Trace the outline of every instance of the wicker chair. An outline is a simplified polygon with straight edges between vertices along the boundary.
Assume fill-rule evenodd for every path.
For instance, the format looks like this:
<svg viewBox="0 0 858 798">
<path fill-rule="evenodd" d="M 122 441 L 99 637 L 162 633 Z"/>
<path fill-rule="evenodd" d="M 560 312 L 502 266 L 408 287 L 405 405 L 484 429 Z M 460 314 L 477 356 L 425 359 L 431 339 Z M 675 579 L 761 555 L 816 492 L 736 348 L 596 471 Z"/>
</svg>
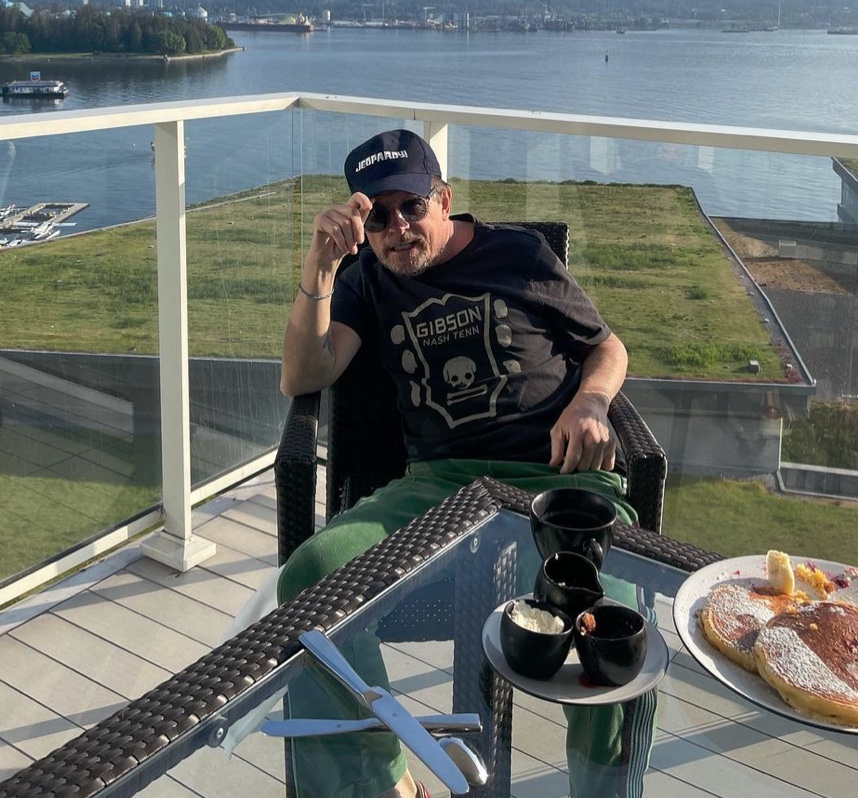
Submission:
<svg viewBox="0 0 858 798">
<path fill-rule="evenodd" d="M 342 376 L 327 392 L 327 476 L 326 521 L 355 504 L 358 500 L 403 474 L 406 462 L 394 387 L 371 346 L 363 346 Z M 511 725 L 511 689 L 502 680 L 480 668 L 483 659 L 477 631 L 460 628 L 449 600 L 451 593 L 449 583 L 429 585 L 411 597 L 378 627 L 385 641 L 410 640 L 415 618 L 420 617 L 421 640 L 455 639 L 454 711 L 473 711 L 480 700 L 487 701 L 492 710 L 478 746 L 494 777 L 488 786 L 471 792 L 476 796 L 503 795 L 498 786 L 508 782 L 510 764 L 508 750 Z M 294 550 L 314 532 L 318 433 L 322 399 L 319 393 L 296 397 L 291 403 L 275 465 L 277 504 L 279 561 L 284 564 Z M 660 532 L 667 463 L 664 452 L 630 402 L 620 393 L 611 404 L 609 418 L 622 450 L 622 466 L 628 479 L 628 499 L 638 512 L 642 527 Z M 482 551 L 483 565 L 456 579 L 455 591 L 468 590 L 470 602 L 476 594 L 487 615 L 505 596 L 515 564 L 513 551 Z M 518 222 L 522 226 L 538 230 L 565 264 L 568 256 L 568 225 L 560 222 Z M 291 794 L 291 760 L 287 754 L 287 794 Z M 426 625 L 427 612 L 433 615 L 432 624 Z"/>
<path fill-rule="evenodd" d="M 361 347 L 352 363 L 328 393 L 327 479 L 326 520 L 352 506 L 359 499 L 404 473 L 406 460 L 393 384 L 370 347 Z M 294 398 L 290 406 L 275 464 L 275 478 L 277 494 L 279 562 L 284 563 L 295 549 L 314 532 L 318 430 L 322 396 L 317 393 Z M 661 532 L 664 492 L 667 464 L 664 452 L 631 403 L 620 392 L 611 405 L 609 418 L 622 449 L 622 466 L 628 479 L 628 499 L 638 512 L 640 525 L 653 531 Z M 523 226 L 539 231 L 565 264 L 568 252 L 568 225 L 561 222 L 519 222 Z"/>
</svg>

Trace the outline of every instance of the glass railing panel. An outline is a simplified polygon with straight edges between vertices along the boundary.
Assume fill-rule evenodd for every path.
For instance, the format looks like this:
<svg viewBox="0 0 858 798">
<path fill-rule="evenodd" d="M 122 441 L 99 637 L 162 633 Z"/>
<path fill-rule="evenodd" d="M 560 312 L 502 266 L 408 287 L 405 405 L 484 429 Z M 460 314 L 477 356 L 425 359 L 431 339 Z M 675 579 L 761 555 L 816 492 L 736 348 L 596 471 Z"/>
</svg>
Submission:
<svg viewBox="0 0 858 798">
<path fill-rule="evenodd" d="M 293 166 L 294 130 L 293 114 L 288 112 L 195 121 L 186 125 L 187 236 L 190 411 L 192 483 L 196 485 L 248 461 L 277 445 L 288 402 L 279 392 L 279 362 L 287 311 L 297 287 L 294 271 L 296 243 L 299 233 L 295 211 L 300 183 Z"/>
<path fill-rule="evenodd" d="M 471 211 L 486 219 L 563 219 L 570 223 L 570 267 L 632 352 L 628 392 L 669 453 L 672 488 L 717 484 L 718 477 L 756 477 L 754 489 L 769 480 L 779 501 L 793 491 L 851 503 L 855 493 L 855 227 L 858 193 L 853 170 L 830 159 L 703 146 L 453 125 L 448 128 L 448 177 L 454 189 L 454 211 Z M 110 452 L 120 480 L 91 469 L 76 469 L 73 481 L 89 482 L 107 501 L 87 500 L 91 534 L 141 509 L 159 496 L 160 463 L 152 128 L 142 127 L 6 142 L 0 155 L 2 206 L 79 201 L 88 207 L 63 220 L 59 237 L 37 246 L 4 246 L 4 361 L 2 388 L 4 490 L 21 498 L 20 479 L 32 488 L 39 470 L 58 471 L 51 457 L 12 433 L 59 428 L 50 413 L 23 421 L 23 373 L 37 382 L 36 395 L 64 380 L 91 404 L 101 402 L 132 419 L 123 444 L 102 437 L 85 451 Z M 186 122 L 193 480 L 197 484 L 275 446 L 287 403 L 276 390 L 280 342 L 315 212 L 348 194 L 341 170 L 346 152 L 376 131 L 403 125 L 422 132 L 422 123 L 400 118 L 300 111 Z M 682 498 L 669 498 L 664 530 L 679 536 L 705 534 L 707 512 Z M 746 269 L 733 265 L 706 218 L 722 233 Z M 60 519 L 64 547 L 87 536 Z M 50 268 L 33 267 L 41 253 L 51 252 Z M 717 511 L 734 500 L 720 497 L 710 502 Z M 30 523 L 17 504 L 9 516 Z M 728 397 L 711 387 L 727 384 Z"/>
<path fill-rule="evenodd" d="M 149 216 L 155 211 L 149 130 L 129 129 L 17 140 L 0 145 L 3 214 L 0 253 L 0 447 L 0 503 L 5 521 L 0 526 L 0 580 L 27 569 L 154 505 L 160 498 L 157 306 L 154 221 L 110 227 Z"/>
<path fill-rule="evenodd" d="M 854 178 L 828 158 L 691 145 L 451 125 L 448 130 L 448 179 L 454 190 L 453 211 L 470 211 L 484 219 L 561 219 L 570 224 L 570 268 L 631 352 L 626 391 L 667 452 L 670 466 L 664 532 L 732 556 L 774 547 L 825 558 L 858 561 L 858 539 L 850 533 L 858 494 L 858 448 L 855 363 L 856 226 Z M 348 141 L 333 133 L 324 164 L 343 198 L 348 193 L 339 171 L 348 149 L 373 132 L 401 125 L 422 133 L 422 124 L 379 118 Z M 316 211 L 304 210 L 305 226 Z M 316 118 L 316 133 L 326 126 Z"/>
</svg>

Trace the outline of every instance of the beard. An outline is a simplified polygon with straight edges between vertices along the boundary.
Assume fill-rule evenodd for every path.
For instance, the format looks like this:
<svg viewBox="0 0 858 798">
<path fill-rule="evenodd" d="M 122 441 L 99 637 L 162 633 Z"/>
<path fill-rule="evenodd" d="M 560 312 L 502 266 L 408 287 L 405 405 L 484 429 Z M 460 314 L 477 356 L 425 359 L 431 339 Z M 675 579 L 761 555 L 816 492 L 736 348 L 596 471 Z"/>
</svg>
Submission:
<svg viewBox="0 0 858 798">
<path fill-rule="evenodd" d="M 377 258 L 384 267 L 397 276 L 414 277 L 422 273 L 430 267 L 434 260 L 427 239 L 420 237 L 412 237 L 397 242 L 394 246 L 400 250 L 386 245 L 373 248 Z M 400 249 L 404 246 L 408 247 L 404 249 Z"/>
</svg>

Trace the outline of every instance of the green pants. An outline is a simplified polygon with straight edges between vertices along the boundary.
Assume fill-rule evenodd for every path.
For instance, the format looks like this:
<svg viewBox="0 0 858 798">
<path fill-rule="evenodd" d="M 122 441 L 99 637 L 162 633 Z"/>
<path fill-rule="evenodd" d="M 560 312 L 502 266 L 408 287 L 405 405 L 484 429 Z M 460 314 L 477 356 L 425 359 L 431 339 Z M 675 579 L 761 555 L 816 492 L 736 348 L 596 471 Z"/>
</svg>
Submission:
<svg viewBox="0 0 858 798">
<path fill-rule="evenodd" d="M 539 464 L 470 460 L 444 460 L 411 464 L 405 476 L 385 486 L 332 520 L 327 527 L 302 544 L 283 566 L 278 582 L 278 602 L 285 602 L 481 476 L 490 476 L 510 485 L 534 493 L 557 487 L 581 487 L 604 494 L 617 505 L 619 518 L 629 524 L 637 519 L 633 508 L 623 499 L 624 481 L 612 472 L 596 471 L 562 475 L 556 469 Z M 394 734 L 373 733 L 294 740 L 293 757 L 298 794 L 302 798 L 372 798 L 396 784 L 406 772 L 406 759 Z M 573 794 L 607 798 L 629 794 L 621 784 L 630 770 L 622 760 L 631 758 L 624 737 L 629 731 L 626 716 L 637 713 L 639 699 L 628 706 L 584 708 L 573 707 L 568 710 L 567 752 L 572 783 L 572 763 L 585 759 L 606 784 L 606 791 L 598 792 L 573 786 Z M 289 709 L 294 717 L 365 717 L 345 691 L 315 668 L 289 689 Z M 342 652 L 369 684 L 389 685 L 378 642 L 371 633 L 357 635 Z M 619 580 L 606 579 L 607 593 L 622 592 Z M 647 760 L 652 737 L 652 722 L 647 740 L 641 740 Z M 614 595 L 618 600 L 627 601 L 629 596 Z"/>
<path fill-rule="evenodd" d="M 648 766 L 656 727 L 657 690 L 653 689 L 635 699 L 618 705 L 602 706 L 584 706 L 564 705 L 563 710 L 567 721 L 566 752 L 571 798 L 640 798 L 643 794 L 643 776 Z M 645 606 L 635 586 L 630 583 L 603 573 L 601 577 L 606 595 L 639 611 L 652 623 L 656 620 L 654 609 Z"/>
</svg>

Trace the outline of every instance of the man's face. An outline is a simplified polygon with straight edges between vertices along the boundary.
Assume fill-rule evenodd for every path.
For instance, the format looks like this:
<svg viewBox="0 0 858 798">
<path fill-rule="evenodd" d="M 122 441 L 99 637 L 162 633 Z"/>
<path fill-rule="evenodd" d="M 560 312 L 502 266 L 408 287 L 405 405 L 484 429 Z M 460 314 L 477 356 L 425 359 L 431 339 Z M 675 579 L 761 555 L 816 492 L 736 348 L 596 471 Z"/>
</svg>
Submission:
<svg viewBox="0 0 858 798">
<path fill-rule="evenodd" d="M 388 192 L 373 198 L 375 216 L 383 220 L 386 215 L 387 225 L 379 232 L 366 231 L 369 242 L 382 265 L 399 276 L 416 276 L 440 260 L 451 233 L 448 219 L 451 195 L 450 189 L 446 186 L 432 192 L 427 199 L 404 192 Z M 426 212 L 422 218 L 414 218 L 421 215 L 424 208 Z"/>
</svg>

